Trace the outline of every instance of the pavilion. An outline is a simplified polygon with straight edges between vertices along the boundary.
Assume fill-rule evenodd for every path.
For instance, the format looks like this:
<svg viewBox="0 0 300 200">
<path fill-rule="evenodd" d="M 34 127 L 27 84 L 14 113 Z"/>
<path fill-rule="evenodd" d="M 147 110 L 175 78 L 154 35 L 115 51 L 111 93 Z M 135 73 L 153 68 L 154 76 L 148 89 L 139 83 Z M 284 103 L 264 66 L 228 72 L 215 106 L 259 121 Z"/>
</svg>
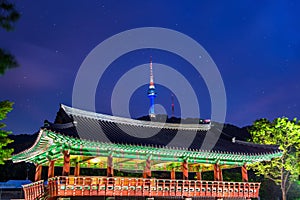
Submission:
<svg viewBox="0 0 300 200">
<path fill-rule="evenodd" d="M 36 167 L 35 182 L 23 186 L 26 200 L 47 197 L 53 199 L 60 197 L 86 197 L 98 196 L 112 197 L 139 196 L 147 198 L 173 197 L 188 198 L 210 197 L 218 199 L 235 198 L 245 199 L 258 198 L 260 183 L 252 183 L 248 181 L 246 165 L 256 162 L 266 161 L 276 157 L 280 157 L 282 153 L 277 146 L 255 144 L 238 140 L 222 133 L 212 149 L 203 149 L 203 142 L 207 134 L 214 134 L 217 130 L 211 123 L 191 124 L 176 124 L 137 120 L 96 113 L 61 105 L 54 123 L 47 122 L 41 127 L 36 140 L 32 147 L 12 156 L 13 162 L 27 162 L 34 163 Z M 242 182 L 223 182 L 222 169 L 232 168 L 241 167 Z M 106 176 L 81 176 L 80 171 L 85 168 L 94 169 L 106 169 Z M 113 176 L 116 170 L 125 172 L 138 171 L 143 174 L 138 178 Z M 152 171 L 164 171 L 170 174 L 169 179 L 162 179 L 152 176 Z M 214 180 L 202 180 L 202 173 L 206 171 L 213 171 Z M 48 178 L 45 182 L 41 176 L 43 166 L 48 168 Z M 189 146 L 184 145 L 184 141 L 192 136 L 193 140 Z M 54 168 L 62 168 L 62 174 L 54 174 Z M 189 179 L 190 171 L 196 173 L 195 179 Z M 176 179 L 176 173 L 182 173 L 182 179 Z M 176 142 L 172 139 L 176 137 Z"/>
</svg>

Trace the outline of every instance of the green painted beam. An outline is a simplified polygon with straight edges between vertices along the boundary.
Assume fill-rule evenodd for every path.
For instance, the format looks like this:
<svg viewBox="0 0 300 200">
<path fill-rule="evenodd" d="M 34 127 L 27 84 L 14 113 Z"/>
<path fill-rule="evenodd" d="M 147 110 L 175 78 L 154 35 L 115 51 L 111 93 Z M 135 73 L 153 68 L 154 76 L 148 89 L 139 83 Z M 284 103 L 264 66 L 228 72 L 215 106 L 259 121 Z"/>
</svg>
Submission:
<svg viewBox="0 0 300 200">
<path fill-rule="evenodd" d="M 48 161 L 48 159 L 57 159 L 61 157 L 61 152 L 64 150 L 70 150 L 71 155 L 98 156 L 106 157 L 112 152 L 114 157 L 132 159 L 146 160 L 150 155 L 152 160 L 171 162 L 183 162 L 184 159 L 188 159 L 192 163 L 204 163 L 213 164 L 217 162 L 220 164 L 233 165 L 239 165 L 245 163 L 249 163 L 272 159 L 272 158 L 281 156 L 281 152 L 276 152 L 271 154 L 253 155 L 246 155 L 220 152 L 202 151 L 190 151 L 182 149 L 173 148 L 144 146 L 129 145 L 108 143 L 83 140 L 76 138 L 69 137 L 56 133 L 54 133 L 48 130 L 41 130 L 40 132 L 39 139 L 32 148 L 27 151 L 12 156 L 13 162 L 26 161 L 30 161 L 38 163 L 44 163 Z"/>
</svg>

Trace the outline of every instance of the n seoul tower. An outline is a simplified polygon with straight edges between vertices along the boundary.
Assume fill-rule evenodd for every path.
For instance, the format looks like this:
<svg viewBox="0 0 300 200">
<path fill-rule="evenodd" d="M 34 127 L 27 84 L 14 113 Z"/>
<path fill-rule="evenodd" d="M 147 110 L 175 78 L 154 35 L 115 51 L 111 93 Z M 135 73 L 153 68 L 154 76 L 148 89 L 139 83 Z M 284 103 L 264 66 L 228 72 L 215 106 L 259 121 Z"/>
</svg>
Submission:
<svg viewBox="0 0 300 200">
<path fill-rule="evenodd" d="M 154 104 L 154 100 L 156 96 L 156 94 L 153 75 L 152 61 L 152 57 L 150 57 L 150 82 L 148 92 L 148 96 L 150 100 L 150 105 L 149 114 L 150 118 L 155 118 Z"/>
</svg>

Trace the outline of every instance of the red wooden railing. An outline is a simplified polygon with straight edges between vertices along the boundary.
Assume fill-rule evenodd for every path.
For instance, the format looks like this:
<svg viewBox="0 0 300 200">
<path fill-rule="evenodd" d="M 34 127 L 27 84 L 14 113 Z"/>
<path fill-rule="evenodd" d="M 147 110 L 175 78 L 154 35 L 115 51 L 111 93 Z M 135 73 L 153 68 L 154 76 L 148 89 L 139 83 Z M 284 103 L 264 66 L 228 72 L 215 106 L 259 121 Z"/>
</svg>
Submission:
<svg viewBox="0 0 300 200">
<path fill-rule="evenodd" d="M 24 195 L 26 200 L 33 200 L 37 199 L 43 195 L 44 195 L 45 191 L 44 185 L 44 181 L 42 180 L 30 184 L 24 185 L 23 186 Z"/>
<path fill-rule="evenodd" d="M 59 177 L 50 178 L 48 181 L 47 193 L 48 197 L 84 196 L 148 196 L 152 197 L 159 196 L 178 196 L 193 197 L 197 196 L 206 197 L 221 197 L 258 198 L 260 183 L 242 182 L 205 181 L 191 180 L 180 180 L 158 179 L 129 178 L 121 177 L 114 177 L 110 178 L 104 177 L 92 177 L 88 176 L 68 177 L 59 176 Z M 25 199 L 27 200 L 36 199 L 44 190 L 43 183 L 41 181 L 24 186 Z"/>
</svg>

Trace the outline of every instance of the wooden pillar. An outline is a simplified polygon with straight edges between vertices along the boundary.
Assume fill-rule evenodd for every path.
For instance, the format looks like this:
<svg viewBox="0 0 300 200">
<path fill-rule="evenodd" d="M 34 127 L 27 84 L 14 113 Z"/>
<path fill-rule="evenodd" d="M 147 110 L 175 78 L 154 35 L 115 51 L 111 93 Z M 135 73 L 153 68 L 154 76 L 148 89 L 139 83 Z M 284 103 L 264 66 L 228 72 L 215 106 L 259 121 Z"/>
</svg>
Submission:
<svg viewBox="0 0 300 200">
<path fill-rule="evenodd" d="M 113 156 L 111 155 L 110 154 L 107 158 L 107 177 L 113 177 L 114 173 L 113 166 Z"/>
<path fill-rule="evenodd" d="M 214 180 L 217 181 L 223 181 L 222 172 L 222 171 L 219 164 L 214 164 Z"/>
<path fill-rule="evenodd" d="M 55 160 L 51 160 L 49 161 L 48 170 L 48 178 L 50 178 L 54 177 L 54 170 L 55 164 Z"/>
<path fill-rule="evenodd" d="M 143 173 L 143 178 L 151 178 L 151 159 L 149 156 L 146 161 L 146 165 Z"/>
<path fill-rule="evenodd" d="M 176 173 L 175 168 L 172 168 L 171 173 L 171 179 L 175 180 L 176 178 Z"/>
<path fill-rule="evenodd" d="M 242 177 L 242 181 L 244 182 L 248 182 L 248 175 L 246 167 L 246 164 L 245 164 L 241 167 Z"/>
<path fill-rule="evenodd" d="M 183 169 L 182 167 L 183 173 L 183 180 L 188 180 L 188 161 L 186 160 L 184 160 L 183 165 Z"/>
<path fill-rule="evenodd" d="M 74 176 L 79 176 L 80 174 L 80 163 L 78 162 L 76 162 L 74 172 Z"/>
<path fill-rule="evenodd" d="M 196 172 L 197 180 L 202 180 L 202 176 L 201 171 L 197 171 L 199 172 Z"/>
<path fill-rule="evenodd" d="M 197 165 L 197 169 L 196 176 L 197 180 L 202 180 L 202 167 L 200 164 L 198 167 Z"/>
<path fill-rule="evenodd" d="M 64 156 L 64 162 L 62 174 L 64 176 L 69 176 L 70 172 L 70 155 L 69 151 L 65 151 L 63 152 Z"/>
<path fill-rule="evenodd" d="M 35 181 L 37 181 L 41 180 L 42 169 L 42 165 L 36 165 L 35 177 Z"/>
</svg>

